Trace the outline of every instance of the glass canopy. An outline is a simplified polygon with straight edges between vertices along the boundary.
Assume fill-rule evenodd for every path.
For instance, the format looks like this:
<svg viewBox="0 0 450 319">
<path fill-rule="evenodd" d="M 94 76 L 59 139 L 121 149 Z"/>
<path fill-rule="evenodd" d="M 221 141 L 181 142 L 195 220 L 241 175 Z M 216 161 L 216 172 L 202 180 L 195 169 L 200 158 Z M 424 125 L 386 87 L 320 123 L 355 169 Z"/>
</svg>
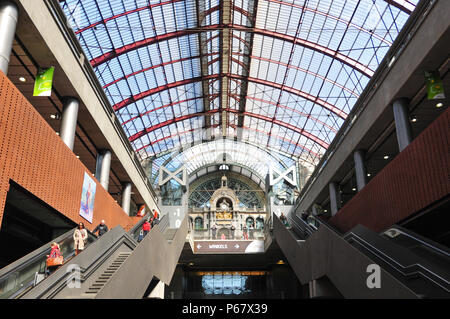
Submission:
<svg viewBox="0 0 450 319">
<path fill-rule="evenodd" d="M 276 163 L 281 155 L 312 170 L 316 166 L 413 10 L 419 0 L 144 0 L 62 0 L 60 3 L 133 147 L 140 158 L 163 162 L 168 158 L 192 148 L 183 158 L 187 165 L 196 166 L 208 161 L 208 145 L 224 145 L 226 154 L 242 146 L 247 148 L 237 160 L 241 165 L 252 160 L 252 144 L 275 155 L 266 159 Z M 200 160 L 188 163 L 193 152 Z M 199 148 L 198 143 L 208 143 Z M 241 143 L 237 148 L 233 141 Z M 228 142 L 213 142 L 224 139 Z"/>
</svg>

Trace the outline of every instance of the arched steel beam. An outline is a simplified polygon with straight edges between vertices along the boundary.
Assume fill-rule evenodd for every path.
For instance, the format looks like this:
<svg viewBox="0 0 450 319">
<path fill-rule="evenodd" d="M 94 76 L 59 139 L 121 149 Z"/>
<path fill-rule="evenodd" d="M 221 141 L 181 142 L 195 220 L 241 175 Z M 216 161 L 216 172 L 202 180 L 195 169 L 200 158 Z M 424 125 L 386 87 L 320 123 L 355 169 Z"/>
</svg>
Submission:
<svg viewBox="0 0 450 319">
<path fill-rule="evenodd" d="M 253 131 L 260 133 L 277 138 L 286 142 L 287 142 L 292 145 L 300 148 L 306 151 L 315 157 L 320 157 L 321 155 L 311 150 L 303 145 L 301 145 L 293 141 L 272 133 L 263 131 L 253 128 L 245 126 L 244 126 L 240 128 L 241 129 L 245 129 Z M 167 139 L 170 138 L 180 135 L 186 134 L 195 131 L 203 129 L 204 128 L 196 128 L 194 129 L 188 130 L 186 131 L 178 132 L 169 136 L 164 137 L 157 140 L 149 143 L 135 150 L 137 152 L 138 152 L 157 143 Z M 221 124 L 216 124 L 212 127 L 217 127 Z M 235 126 L 231 125 L 232 128 L 239 129 Z M 194 144 L 197 145 L 199 144 Z"/>
<path fill-rule="evenodd" d="M 151 95 L 169 89 L 183 85 L 190 84 L 201 81 L 220 78 L 224 74 L 215 74 L 211 75 L 192 78 L 174 82 L 142 92 L 124 100 L 114 105 L 113 110 L 117 111 L 126 106 Z M 283 90 L 287 92 L 304 98 L 312 102 L 320 105 L 344 119 L 347 117 L 347 114 L 333 105 L 314 96 L 296 89 L 284 86 Z M 243 77 L 239 75 L 231 74 L 226 74 L 226 76 L 236 79 L 245 80 L 279 89 L 281 89 L 282 85 L 277 83 L 272 82 L 265 80 L 249 77 Z"/>
<path fill-rule="evenodd" d="M 247 116 L 260 119 L 269 122 L 276 124 L 282 127 L 284 127 L 304 136 L 327 150 L 329 144 L 312 134 L 293 125 L 286 123 L 282 121 L 267 117 L 262 115 L 249 112 L 240 113 L 238 110 L 230 109 L 223 110 L 215 109 L 207 112 L 203 112 L 188 114 L 175 118 L 154 125 L 134 134 L 129 137 L 129 141 L 132 142 L 150 133 L 151 132 L 166 126 L 195 117 L 202 116 L 207 116 L 224 111 L 241 115 L 242 116 Z"/>
<path fill-rule="evenodd" d="M 280 4 L 295 7 L 307 11 L 313 12 L 344 23 L 350 26 L 358 29 L 363 32 L 368 33 L 387 44 L 391 45 L 392 43 L 370 32 L 370 30 L 365 29 L 350 22 L 340 18 L 321 11 L 306 7 L 293 3 L 289 3 L 278 0 L 265 0 L 267 1 Z M 133 13 L 152 8 L 172 3 L 180 2 L 186 0 L 170 0 L 141 7 L 118 14 L 97 22 L 91 24 L 76 31 L 75 33 L 78 34 L 102 24 L 106 24 L 107 22 Z M 415 8 L 414 4 L 410 3 L 409 1 L 403 0 L 383 0 L 386 2 L 409 14 L 411 14 Z M 235 10 L 247 16 L 248 16 L 248 12 L 234 5 Z M 60 0 L 60 2 L 64 2 L 66 0 Z"/>
<path fill-rule="evenodd" d="M 156 43 L 160 41 L 165 41 L 174 38 L 207 31 L 214 30 L 230 29 L 247 32 L 253 32 L 259 35 L 266 36 L 285 41 L 308 48 L 331 57 L 351 67 L 365 75 L 370 77 L 375 73 L 370 68 L 343 54 L 307 40 L 302 39 L 272 31 L 255 28 L 249 28 L 245 26 L 237 25 L 220 25 L 216 24 L 202 27 L 182 30 L 144 39 L 113 50 L 106 53 L 91 60 L 91 64 L 94 68 L 107 61 L 130 51 L 138 49 L 142 47 Z"/>
<path fill-rule="evenodd" d="M 136 75 L 150 70 L 180 62 L 196 59 L 201 57 L 198 55 L 196 56 L 186 57 L 181 59 L 173 60 L 163 63 L 142 69 L 126 75 L 104 85 L 103 87 L 104 89 L 108 87 L 113 84 L 120 82 L 120 81 L 128 79 L 128 78 Z M 210 56 L 217 55 L 220 53 L 218 52 L 213 52 L 215 53 L 210 53 L 205 56 Z"/>
<path fill-rule="evenodd" d="M 314 117 L 309 114 L 301 112 L 293 108 L 286 106 L 278 104 L 278 106 L 275 102 L 248 96 L 244 98 L 254 100 L 273 105 L 287 109 L 300 115 L 308 118 L 326 127 L 335 133 L 338 132 L 334 128 Z M 181 103 L 193 101 L 199 99 L 204 99 L 205 96 L 199 96 L 197 97 L 183 100 L 163 105 L 154 109 L 145 112 L 131 118 L 120 124 L 124 125 L 138 118 L 164 108 L 173 106 Z M 218 94 L 211 94 L 205 97 L 211 99 L 216 98 L 220 95 Z M 237 100 L 239 96 L 235 94 L 230 94 L 230 98 L 231 97 Z"/>
</svg>

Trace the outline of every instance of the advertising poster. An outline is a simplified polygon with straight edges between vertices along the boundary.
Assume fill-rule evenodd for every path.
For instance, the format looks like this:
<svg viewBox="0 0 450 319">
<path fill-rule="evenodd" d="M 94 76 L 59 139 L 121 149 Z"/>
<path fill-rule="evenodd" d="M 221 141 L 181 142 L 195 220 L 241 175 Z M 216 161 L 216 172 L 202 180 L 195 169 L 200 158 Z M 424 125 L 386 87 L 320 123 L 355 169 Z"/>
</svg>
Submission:
<svg viewBox="0 0 450 319">
<path fill-rule="evenodd" d="M 43 69 L 39 70 L 37 75 L 36 78 L 34 87 L 33 96 L 51 96 L 53 77 L 54 71 L 54 67 L 49 67 L 51 68 Z"/>
<path fill-rule="evenodd" d="M 85 172 L 81 198 L 80 215 L 90 223 L 92 223 L 93 218 L 94 204 L 96 188 L 96 184 L 92 178 Z"/>
</svg>

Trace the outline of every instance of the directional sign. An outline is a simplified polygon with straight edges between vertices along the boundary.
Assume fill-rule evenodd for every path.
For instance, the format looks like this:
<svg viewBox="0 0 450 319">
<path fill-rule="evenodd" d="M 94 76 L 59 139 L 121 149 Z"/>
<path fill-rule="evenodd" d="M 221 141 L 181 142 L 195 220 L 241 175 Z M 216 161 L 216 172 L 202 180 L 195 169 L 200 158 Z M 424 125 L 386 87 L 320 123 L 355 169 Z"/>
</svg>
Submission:
<svg viewBox="0 0 450 319">
<path fill-rule="evenodd" d="M 224 253 L 237 253 L 241 254 L 254 253 L 264 253 L 264 240 L 238 240 L 195 240 L 193 246 L 194 253 L 204 254 L 213 253 L 219 254 Z"/>
</svg>

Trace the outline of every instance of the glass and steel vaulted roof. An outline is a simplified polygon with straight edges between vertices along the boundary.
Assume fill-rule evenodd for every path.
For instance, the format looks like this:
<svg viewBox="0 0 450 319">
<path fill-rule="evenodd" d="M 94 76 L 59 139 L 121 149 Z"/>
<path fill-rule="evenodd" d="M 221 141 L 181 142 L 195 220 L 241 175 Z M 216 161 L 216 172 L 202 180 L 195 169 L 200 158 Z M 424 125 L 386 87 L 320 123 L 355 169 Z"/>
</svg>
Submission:
<svg viewBox="0 0 450 319">
<path fill-rule="evenodd" d="M 141 159 L 167 157 L 170 153 L 190 145 L 226 139 L 276 152 L 312 169 L 321 158 L 419 0 L 96 0 L 61 0 L 60 3 L 133 147 Z M 231 149 L 237 143 L 229 143 Z"/>
</svg>

